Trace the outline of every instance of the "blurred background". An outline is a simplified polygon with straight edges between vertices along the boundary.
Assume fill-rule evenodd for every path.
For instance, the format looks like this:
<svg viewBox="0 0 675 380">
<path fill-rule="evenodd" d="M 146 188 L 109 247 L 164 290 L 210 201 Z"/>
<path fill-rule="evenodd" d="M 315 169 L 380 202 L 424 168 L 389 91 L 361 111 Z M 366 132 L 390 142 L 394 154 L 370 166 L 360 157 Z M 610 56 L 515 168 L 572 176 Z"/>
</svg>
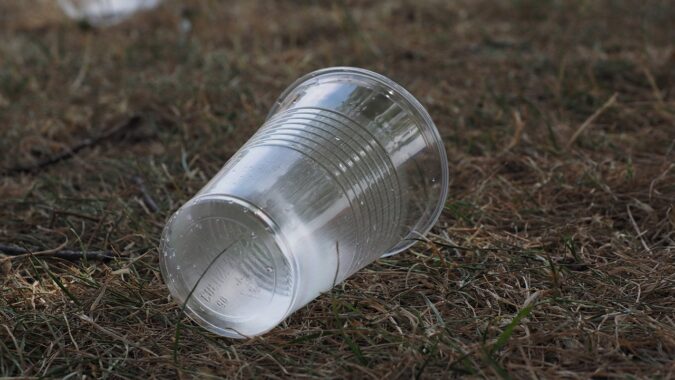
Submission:
<svg viewBox="0 0 675 380">
<path fill-rule="evenodd" d="M 0 9 L 0 243 L 34 249 L 106 250 L 121 257 L 109 263 L 73 262 L 49 258 L 3 261 L 0 315 L 0 375 L 62 377 L 72 374 L 99 377 L 193 376 L 426 377 L 453 375 L 533 377 L 673 376 L 675 349 L 675 265 L 674 254 L 675 208 L 675 3 L 671 1 L 588 0 L 412 1 L 163 1 L 156 7 L 103 26 L 70 19 L 54 0 L 1 0 Z M 260 126 L 278 94 L 296 78 L 315 69 L 339 65 L 360 66 L 388 76 L 405 86 L 427 107 L 446 143 L 451 174 L 450 197 L 430 242 L 370 266 L 260 339 L 238 343 L 218 338 L 189 323 L 170 299 L 157 270 L 156 246 L 165 218 L 195 193 Z M 181 319 L 186 327 L 177 345 L 173 328 Z"/>
</svg>

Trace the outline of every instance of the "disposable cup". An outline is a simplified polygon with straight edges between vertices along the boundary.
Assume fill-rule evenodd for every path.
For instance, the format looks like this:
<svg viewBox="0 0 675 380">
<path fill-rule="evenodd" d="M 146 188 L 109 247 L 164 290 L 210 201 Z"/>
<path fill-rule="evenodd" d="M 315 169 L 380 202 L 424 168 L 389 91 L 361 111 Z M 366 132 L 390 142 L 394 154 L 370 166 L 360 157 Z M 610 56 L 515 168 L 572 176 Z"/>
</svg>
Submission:
<svg viewBox="0 0 675 380">
<path fill-rule="evenodd" d="M 274 104 L 264 124 L 206 185 L 169 219 L 162 235 L 160 263 L 163 276 L 171 293 L 191 318 L 209 330 L 224 336 L 242 338 L 259 335 L 275 327 L 292 313 L 376 259 L 405 250 L 430 230 L 439 217 L 447 196 L 448 168 L 443 142 L 427 111 L 407 90 L 384 76 L 360 68 L 336 67 L 312 72 L 293 83 Z"/>
<path fill-rule="evenodd" d="M 116 24 L 130 17 L 137 12 L 150 9 L 158 6 L 161 0 L 58 0 L 59 5 L 66 15 L 73 19 L 86 22 L 94 26 L 98 26 L 102 27 Z"/>
</svg>

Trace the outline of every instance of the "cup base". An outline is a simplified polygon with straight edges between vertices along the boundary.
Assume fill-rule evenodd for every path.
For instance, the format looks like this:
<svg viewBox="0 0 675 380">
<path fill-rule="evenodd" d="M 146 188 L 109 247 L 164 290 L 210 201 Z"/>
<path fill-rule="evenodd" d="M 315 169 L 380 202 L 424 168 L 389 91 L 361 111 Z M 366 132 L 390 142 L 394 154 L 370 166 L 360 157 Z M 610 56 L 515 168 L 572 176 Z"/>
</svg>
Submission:
<svg viewBox="0 0 675 380">
<path fill-rule="evenodd" d="M 296 280 L 293 261 L 273 221 L 259 208 L 239 198 L 220 195 L 209 195 L 195 198 L 175 213 L 165 228 L 161 243 L 160 267 L 166 283 L 172 295 L 181 306 L 185 304 L 185 310 L 190 317 L 205 328 L 220 335 L 235 338 L 243 338 L 263 333 L 273 328 L 287 316 L 294 297 Z"/>
</svg>

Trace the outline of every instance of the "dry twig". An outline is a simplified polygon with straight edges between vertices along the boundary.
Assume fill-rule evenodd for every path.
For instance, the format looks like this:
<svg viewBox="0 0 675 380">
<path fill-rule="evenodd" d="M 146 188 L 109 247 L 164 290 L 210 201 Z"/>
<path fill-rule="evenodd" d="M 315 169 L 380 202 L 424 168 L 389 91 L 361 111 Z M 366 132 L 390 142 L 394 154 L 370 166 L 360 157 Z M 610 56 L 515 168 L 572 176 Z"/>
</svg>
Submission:
<svg viewBox="0 0 675 380">
<path fill-rule="evenodd" d="M 84 259 L 91 260 L 107 261 L 120 257 L 111 251 L 85 251 L 69 250 L 63 249 L 67 242 L 56 248 L 43 251 L 33 251 L 23 248 L 4 244 L 0 244 L 0 251 L 8 256 L 0 260 L 1 261 L 33 256 L 44 256 L 58 258 L 73 261 Z"/>
<path fill-rule="evenodd" d="M 574 143 L 577 139 L 595 120 L 598 117 L 614 104 L 618 95 L 617 93 L 614 93 L 608 100 L 589 117 L 582 123 L 569 140 L 566 146 L 569 149 Z"/>
<path fill-rule="evenodd" d="M 34 173 L 42 169 L 74 157 L 77 153 L 86 148 L 92 147 L 100 143 L 105 140 L 110 138 L 123 131 L 135 127 L 140 123 L 141 119 L 140 115 L 134 115 L 125 121 L 95 137 L 85 139 L 76 144 L 65 151 L 44 159 L 33 165 L 22 166 L 21 165 L 5 170 L 1 175 L 10 175 L 22 173 Z"/>
</svg>

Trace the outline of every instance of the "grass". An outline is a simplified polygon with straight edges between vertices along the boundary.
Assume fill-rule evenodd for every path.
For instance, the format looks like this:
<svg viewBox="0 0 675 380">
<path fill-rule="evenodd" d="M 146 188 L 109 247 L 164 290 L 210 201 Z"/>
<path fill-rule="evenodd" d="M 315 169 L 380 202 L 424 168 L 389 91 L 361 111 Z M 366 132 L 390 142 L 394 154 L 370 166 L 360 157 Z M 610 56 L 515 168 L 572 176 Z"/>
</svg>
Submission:
<svg viewBox="0 0 675 380">
<path fill-rule="evenodd" d="M 160 8 L 108 29 L 94 30 L 65 20 L 50 2 L 3 1 L 0 10 L 0 242 L 38 251 L 56 249 L 111 251 L 120 257 L 111 261 L 67 261 L 41 256 L 3 261 L 0 272 L 0 377 L 205 378 L 209 377 L 422 378 L 453 377 L 572 378 L 672 378 L 675 374 L 675 91 L 674 5 L 667 1 L 504 1 L 280 2 L 167 2 Z M 381 72 L 406 85 L 428 108 L 446 142 L 452 179 L 444 213 L 428 238 L 403 254 L 377 261 L 299 311 L 275 330 L 255 339 L 235 342 L 206 332 L 185 317 L 162 283 L 157 260 L 158 236 L 167 217 L 201 187 L 262 122 L 275 97 L 297 77 L 311 70 L 332 65 L 355 65 Z M 182 35 L 178 26 L 181 16 L 192 23 L 191 32 Z M 66 153 L 64 159 L 41 168 L 40 163 Z M 89 138 L 97 141 L 68 154 Z M 134 119 L 133 128 L 113 129 Z M 180 323 L 180 341 L 175 345 L 176 324 Z"/>
</svg>

